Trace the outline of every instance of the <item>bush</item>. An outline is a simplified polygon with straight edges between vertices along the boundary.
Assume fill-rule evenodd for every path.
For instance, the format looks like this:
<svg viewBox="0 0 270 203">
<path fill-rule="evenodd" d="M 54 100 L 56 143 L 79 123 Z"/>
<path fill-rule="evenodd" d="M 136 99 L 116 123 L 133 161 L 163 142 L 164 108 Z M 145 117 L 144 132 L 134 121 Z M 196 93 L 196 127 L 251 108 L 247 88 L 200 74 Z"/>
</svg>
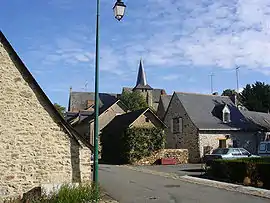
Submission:
<svg viewBox="0 0 270 203">
<path fill-rule="evenodd" d="M 20 203 L 24 202 L 31 203 L 84 203 L 97 202 L 100 198 L 100 191 L 99 187 L 92 184 L 81 184 L 77 186 L 73 185 L 69 185 L 68 184 L 61 186 L 58 192 L 53 192 L 52 194 L 48 195 L 42 195 L 42 196 L 37 198 L 37 197 L 30 198 L 26 200 L 15 199 L 13 200 L 7 200 L 3 202 L 7 203 Z"/>
<path fill-rule="evenodd" d="M 247 158 L 232 160 L 226 160 L 218 159 L 220 160 L 215 160 L 211 163 L 210 168 L 208 172 L 208 174 L 214 177 L 219 179 L 223 179 L 230 182 L 239 183 L 243 183 L 243 181 L 248 179 L 251 181 L 251 185 L 255 186 L 259 186 L 262 182 L 263 183 L 263 187 L 267 189 L 270 189 L 270 160 L 269 156 L 264 158 Z"/>
<path fill-rule="evenodd" d="M 102 148 L 102 157 L 103 161 L 116 164 L 121 164 L 132 163 L 144 157 L 151 155 L 153 152 L 164 148 L 165 144 L 165 137 L 162 129 L 154 128 L 137 128 L 133 127 L 133 128 L 128 129 L 123 132 L 119 134 L 115 132 L 103 132 L 101 136 Z"/>
</svg>

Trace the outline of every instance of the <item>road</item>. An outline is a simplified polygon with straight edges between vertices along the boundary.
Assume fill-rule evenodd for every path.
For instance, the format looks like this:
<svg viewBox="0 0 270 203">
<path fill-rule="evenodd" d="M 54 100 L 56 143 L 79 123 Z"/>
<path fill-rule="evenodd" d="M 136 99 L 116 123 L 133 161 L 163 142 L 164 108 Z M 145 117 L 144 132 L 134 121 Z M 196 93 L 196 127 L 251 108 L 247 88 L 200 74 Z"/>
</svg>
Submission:
<svg viewBox="0 0 270 203">
<path fill-rule="evenodd" d="M 100 165 L 99 174 L 99 180 L 102 187 L 115 199 L 122 203 L 153 203 L 151 202 L 160 203 L 235 203 L 269 203 L 269 199 L 266 199 L 229 191 L 206 186 L 189 183 L 169 178 L 161 177 L 163 176 L 149 174 L 132 170 L 124 166 Z"/>
</svg>

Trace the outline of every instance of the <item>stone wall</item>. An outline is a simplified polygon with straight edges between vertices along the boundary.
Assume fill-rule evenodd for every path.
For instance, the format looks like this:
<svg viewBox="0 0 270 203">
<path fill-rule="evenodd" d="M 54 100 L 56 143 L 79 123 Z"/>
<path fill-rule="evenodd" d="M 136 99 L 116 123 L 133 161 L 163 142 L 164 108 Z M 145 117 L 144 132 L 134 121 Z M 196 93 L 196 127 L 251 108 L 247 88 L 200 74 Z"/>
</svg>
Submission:
<svg viewBox="0 0 270 203">
<path fill-rule="evenodd" d="M 56 121 L 55 114 L 41 95 L 40 95 L 35 86 L 24 74 L 24 69 L 15 61 L 14 54 L 8 52 L 4 46 L 1 38 L 0 49 L 0 139 L 0 197 L 15 196 L 28 191 L 33 188 L 45 183 L 79 182 L 85 180 L 90 180 L 91 172 L 90 157 L 91 153 L 89 149 L 83 145 L 80 146 L 76 140 L 68 135 Z"/>
<path fill-rule="evenodd" d="M 125 113 L 125 111 L 117 104 L 119 103 L 115 103 L 99 116 L 99 129 L 100 131 L 110 123 L 117 115 L 121 115 Z M 92 120 L 89 125 L 90 139 L 90 143 L 93 144 L 94 144 L 94 121 Z"/>
<path fill-rule="evenodd" d="M 204 132 L 200 132 L 199 136 L 200 148 L 200 155 L 202 158 L 205 153 L 206 150 L 210 153 L 215 149 L 219 147 L 219 139 L 226 139 L 226 145 L 227 147 L 231 146 L 232 147 L 233 146 L 233 142 L 236 141 L 236 147 L 242 147 L 246 149 L 250 152 L 254 154 L 257 154 L 257 147 L 259 143 L 259 139 L 257 139 L 257 135 L 251 132 L 243 132 L 223 131 L 225 132 L 217 131 L 206 131 Z M 227 137 L 228 139 L 225 138 Z"/>
<path fill-rule="evenodd" d="M 132 125 L 132 127 L 144 127 L 148 128 L 151 127 L 155 127 L 157 124 L 157 128 L 159 126 L 156 121 L 154 117 L 150 112 L 148 115 L 148 117 L 145 117 L 147 116 L 143 114 L 138 118 L 136 120 Z"/>
<path fill-rule="evenodd" d="M 176 149 L 188 149 L 189 153 L 189 161 L 192 162 L 196 162 L 200 161 L 199 142 L 198 137 L 198 131 L 196 127 L 191 120 L 187 114 L 183 106 L 177 97 L 178 96 L 174 94 L 171 101 L 164 119 L 165 124 L 168 126 L 168 129 L 165 129 L 166 139 L 166 148 L 171 149 L 171 148 Z M 174 118 L 178 118 L 181 117 L 183 122 L 182 127 L 182 132 L 178 133 L 173 133 L 172 119 Z"/>
<path fill-rule="evenodd" d="M 178 165 L 179 164 L 183 164 L 188 163 L 188 150 L 186 149 L 162 149 L 152 154 L 151 156 L 147 157 L 144 158 L 140 160 L 133 164 L 136 165 L 151 165 L 155 164 L 156 161 L 162 158 L 172 158 L 176 159 Z"/>
</svg>

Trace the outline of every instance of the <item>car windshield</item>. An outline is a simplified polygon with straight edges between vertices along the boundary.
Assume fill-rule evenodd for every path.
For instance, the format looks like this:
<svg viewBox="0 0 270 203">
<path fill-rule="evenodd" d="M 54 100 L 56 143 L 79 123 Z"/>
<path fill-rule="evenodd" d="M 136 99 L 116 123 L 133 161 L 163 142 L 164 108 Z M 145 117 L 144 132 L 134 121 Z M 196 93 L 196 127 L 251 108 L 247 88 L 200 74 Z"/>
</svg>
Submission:
<svg viewBox="0 0 270 203">
<path fill-rule="evenodd" d="M 229 150 L 230 149 L 223 148 L 219 148 L 214 150 L 213 150 L 212 154 L 227 154 Z"/>
</svg>

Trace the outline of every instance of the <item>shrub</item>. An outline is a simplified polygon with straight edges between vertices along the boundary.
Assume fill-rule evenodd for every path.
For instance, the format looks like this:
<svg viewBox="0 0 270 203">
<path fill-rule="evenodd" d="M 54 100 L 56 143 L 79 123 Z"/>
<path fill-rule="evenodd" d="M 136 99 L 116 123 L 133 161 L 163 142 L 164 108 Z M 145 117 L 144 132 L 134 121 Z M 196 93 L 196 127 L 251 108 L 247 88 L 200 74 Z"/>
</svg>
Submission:
<svg viewBox="0 0 270 203">
<path fill-rule="evenodd" d="M 210 168 L 208 171 L 208 174 L 216 178 L 220 179 L 224 179 L 228 181 L 237 183 L 241 183 L 245 182 L 246 185 L 248 183 L 246 182 L 251 182 L 251 185 L 256 186 L 260 186 L 263 184 L 264 189 L 265 188 L 270 189 L 270 173 L 269 175 L 270 167 L 270 161 L 269 163 L 270 158 L 268 157 L 264 157 L 266 158 L 247 158 L 232 160 L 226 160 L 218 159 L 220 160 L 215 160 L 211 163 Z"/>
<path fill-rule="evenodd" d="M 26 200 L 15 199 L 13 200 L 5 201 L 3 202 L 10 203 L 20 203 L 24 202 L 31 203 L 78 203 L 97 202 L 100 198 L 100 191 L 99 186 L 96 186 L 92 184 L 83 184 L 77 185 L 79 186 L 64 184 L 66 185 L 61 186 L 59 190 L 56 192 L 51 193 L 50 195 L 41 195 L 41 197 L 38 197 L 30 198 Z"/>
<path fill-rule="evenodd" d="M 103 132 L 101 136 L 102 150 L 102 159 L 106 162 L 118 164 L 132 163 L 144 157 L 151 155 L 153 152 L 164 148 L 165 142 L 165 137 L 162 129 L 154 128 L 138 128 L 133 127 L 133 128 L 128 129 L 121 133 L 113 132 Z"/>
</svg>

